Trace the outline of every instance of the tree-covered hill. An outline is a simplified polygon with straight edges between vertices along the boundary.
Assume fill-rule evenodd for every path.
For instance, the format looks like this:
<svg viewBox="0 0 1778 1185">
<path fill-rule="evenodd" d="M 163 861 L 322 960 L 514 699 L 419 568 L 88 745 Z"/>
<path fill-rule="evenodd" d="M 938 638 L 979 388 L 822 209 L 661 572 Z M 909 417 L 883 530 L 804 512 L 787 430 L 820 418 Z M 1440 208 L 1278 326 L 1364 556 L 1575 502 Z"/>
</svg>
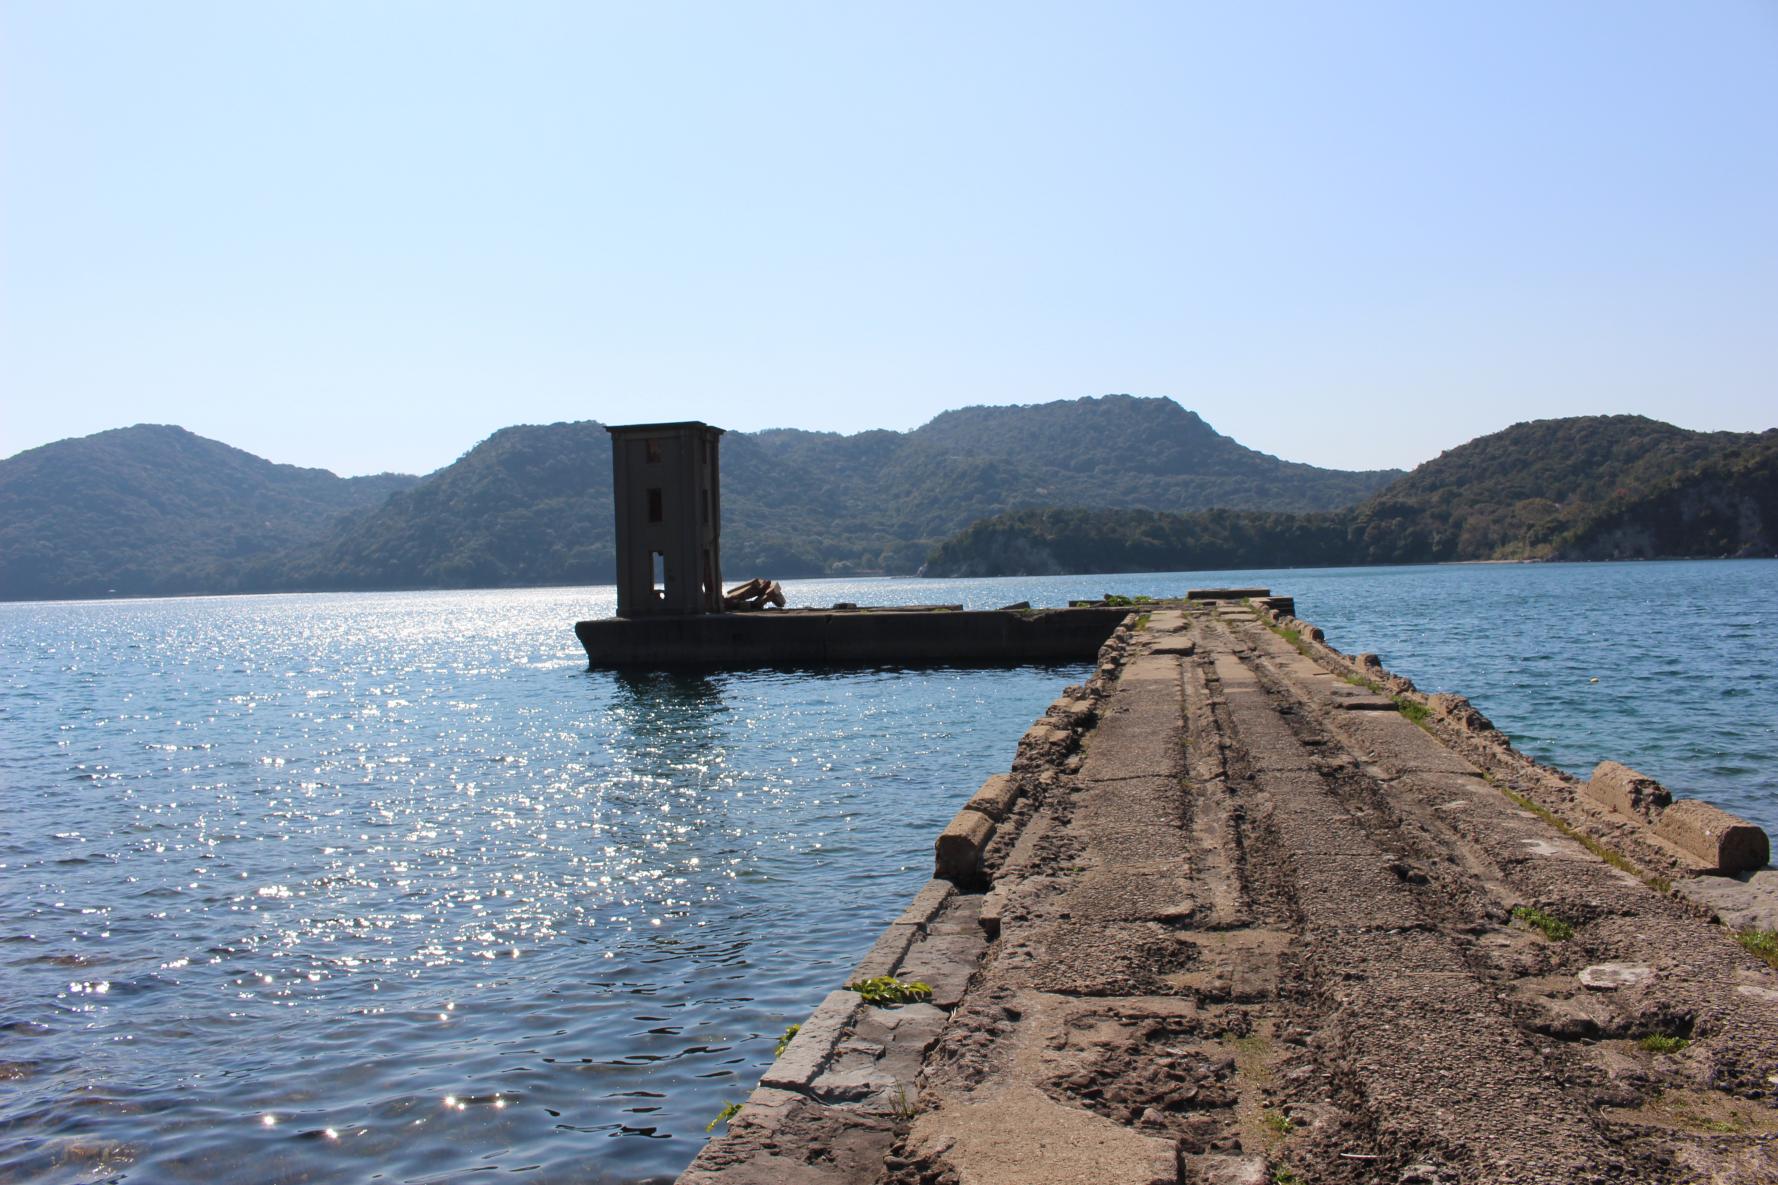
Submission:
<svg viewBox="0 0 1778 1185">
<path fill-rule="evenodd" d="M 944 413 L 910 435 L 910 444 L 936 453 L 999 460 L 1025 478 L 1009 495 L 1009 506 L 1074 505 L 1162 510 L 1235 509 L 1314 511 L 1353 505 L 1400 475 L 1399 471 L 1347 472 L 1284 461 L 1246 447 L 1212 429 L 1198 415 L 1169 400 L 1113 396 L 1019 407 L 971 407 Z"/>
<path fill-rule="evenodd" d="M 929 574 L 966 577 L 1043 574 L 1199 570 L 1292 566 L 1327 566 L 1349 562 L 1348 523 L 1338 512 L 1306 514 L 1227 510 L 1173 513 L 1120 509 L 1046 509 L 1020 511 L 983 520 L 939 544 L 929 556 Z"/>
<path fill-rule="evenodd" d="M 324 535 L 343 516 L 371 508 L 420 479 L 396 474 L 344 479 L 326 471 L 277 464 L 171 425 L 139 425 L 37 447 L 0 462 L 0 598 L 12 599 L 190 592 L 225 588 L 246 563 L 287 553 Z"/>
<path fill-rule="evenodd" d="M 1608 505 L 1625 504 L 1709 460 L 1754 442 L 1752 434 L 1694 432 L 1640 416 L 1589 416 L 1520 423 L 1449 450 L 1422 465 L 1357 507 L 1353 523 L 1363 542 L 1365 562 L 1434 562 L 1465 559 L 1534 559 L 1554 556 L 1559 538 Z"/>
<path fill-rule="evenodd" d="M 307 589 L 463 588 L 600 582 L 612 579 L 613 523 L 609 437 L 601 424 L 583 422 L 504 428 L 416 486 L 392 495 L 376 511 L 342 521 L 330 534 L 307 547 L 256 564 L 243 575 L 242 587 L 250 590 Z"/>
<path fill-rule="evenodd" d="M 1296 465 L 1242 447 L 1169 400 L 1113 396 L 1028 407 L 967 409 L 946 414 L 912 433 L 876 431 L 846 436 L 786 429 L 726 433 L 722 446 L 724 572 L 737 579 L 758 575 L 780 578 L 861 571 L 913 572 L 923 563 L 934 540 L 986 515 L 1067 496 L 1110 505 L 1194 509 L 1220 503 L 1303 508 L 1338 504 L 1381 486 L 1395 473 L 1355 474 Z M 229 589 L 474 587 L 606 581 L 614 576 L 609 440 L 602 424 L 589 421 L 503 429 L 425 481 L 304 547 L 243 566 Z"/>
<path fill-rule="evenodd" d="M 1636 416 L 1590 417 L 1521 424 L 1450 450 L 1407 475 L 1320 470 L 1245 449 L 1170 400 L 1110 396 L 1026 407 L 970 408 L 945 413 L 912 433 L 729 432 L 723 440 L 724 570 L 731 579 L 913 570 L 971 574 L 1577 557 L 1770 554 L 1778 527 L 1778 434 L 1695 433 Z M 34 449 L 0 462 L 0 598 L 153 593 L 506 586 L 609 581 L 614 575 L 609 436 L 598 422 L 504 428 L 430 477 L 344 478 L 273 463 L 173 427 L 139 426 Z"/>
<path fill-rule="evenodd" d="M 990 575 L 1524 559 L 1595 559 L 1778 554 L 1778 429 L 1758 434 L 1691 432 L 1638 416 L 1580 417 L 1520 424 L 1447 451 L 1353 508 L 1314 515 L 1219 512 L 1180 515 L 1130 511 L 1053 509 L 998 516 L 978 522 L 935 547 L 928 570 L 933 575 Z"/>
<path fill-rule="evenodd" d="M 614 575 L 609 439 L 602 424 L 588 421 L 503 429 L 425 479 L 389 477 L 343 480 L 323 472 L 278 466 L 176 428 L 143 427 L 67 441 L 0 462 L 0 504 L 13 512 L 0 543 L 0 595 L 11 598 L 150 593 L 503 586 L 609 581 Z M 1347 473 L 1281 461 L 1224 437 L 1171 400 L 1108 396 L 1021 407 L 974 407 L 946 413 L 913 432 L 871 431 L 848 436 L 788 429 L 726 434 L 723 445 L 724 569 L 734 577 L 918 570 L 934 541 L 988 515 L 1059 502 L 1182 511 L 1218 506 L 1310 510 L 1344 506 L 1385 485 L 1397 472 Z"/>
<path fill-rule="evenodd" d="M 1561 558 L 1586 560 L 1641 559 L 1688 555 L 1702 556 L 1767 555 L 1778 553 L 1778 430 L 1770 430 L 1633 493 L 1615 494 L 1601 503 L 1555 541 L 1554 550 Z"/>
</svg>

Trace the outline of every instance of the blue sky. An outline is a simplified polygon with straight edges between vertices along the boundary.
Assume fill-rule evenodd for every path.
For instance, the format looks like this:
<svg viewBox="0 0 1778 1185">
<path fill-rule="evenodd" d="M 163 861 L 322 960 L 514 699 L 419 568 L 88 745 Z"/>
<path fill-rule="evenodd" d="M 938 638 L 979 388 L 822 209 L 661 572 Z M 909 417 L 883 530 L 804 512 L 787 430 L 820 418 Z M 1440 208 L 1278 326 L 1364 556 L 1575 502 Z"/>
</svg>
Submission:
<svg viewBox="0 0 1778 1185">
<path fill-rule="evenodd" d="M 1632 411 L 1703 429 L 1778 425 L 1778 2 L 1440 4 L 949 4 L 151 3 L 0 0 L 0 454 L 135 421 L 173 422 L 276 460 L 354 473 L 435 469 L 511 422 L 703 418 L 730 428 L 907 429 L 950 407 L 1121 392 L 1172 397 L 1244 443 L 1292 459 L 1339 467 L 1410 466 L 1474 436 L 1532 417 Z"/>
</svg>

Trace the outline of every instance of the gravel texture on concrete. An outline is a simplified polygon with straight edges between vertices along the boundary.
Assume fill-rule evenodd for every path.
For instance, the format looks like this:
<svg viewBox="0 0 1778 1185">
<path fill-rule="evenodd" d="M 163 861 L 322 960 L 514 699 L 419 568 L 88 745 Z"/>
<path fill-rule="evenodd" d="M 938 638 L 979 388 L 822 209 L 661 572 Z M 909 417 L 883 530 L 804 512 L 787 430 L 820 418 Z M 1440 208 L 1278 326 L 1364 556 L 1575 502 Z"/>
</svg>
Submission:
<svg viewBox="0 0 1778 1185">
<path fill-rule="evenodd" d="M 1194 600 L 1130 617 L 1107 643 L 1092 681 L 1065 694 L 1023 738 L 1011 771 L 991 795 L 996 827 L 952 826 L 942 870 L 858 969 L 929 983 L 930 1002 L 875 1008 L 847 992 L 830 995 L 735 1119 L 680 1178 L 685 1185 L 1003 1185 L 1389 1183 L 1778 1182 L 1778 974 L 1716 920 L 1769 917 L 1770 874 L 1685 881 L 1699 865 L 1564 778 L 1525 761 L 1458 697 L 1423 697 L 1368 656 L 1341 657 L 1273 601 Z"/>
</svg>

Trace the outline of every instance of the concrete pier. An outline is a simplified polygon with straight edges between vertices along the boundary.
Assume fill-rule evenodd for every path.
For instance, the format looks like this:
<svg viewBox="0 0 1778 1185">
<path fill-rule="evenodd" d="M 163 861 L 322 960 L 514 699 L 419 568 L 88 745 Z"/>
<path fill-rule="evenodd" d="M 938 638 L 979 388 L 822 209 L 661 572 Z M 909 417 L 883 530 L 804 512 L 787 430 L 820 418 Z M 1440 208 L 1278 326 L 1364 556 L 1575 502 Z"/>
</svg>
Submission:
<svg viewBox="0 0 1778 1185">
<path fill-rule="evenodd" d="M 1126 610 L 1100 607 L 1041 610 L 964 610 L 948 607 L 922 609 L 798 609 L 580 621 L 575 628 L 593 667 L 797 667 L 992 663 L 1075 662 L 1091 660 Z"/>
<path fill-rule="evenodd" d="M 1164 605 L 1127 618 L 1103 647 L 1094 678 L 1064 694 L 1021 740 L 1011 771 L 981 787 L 957 787 L 959 813 L 936 843 L 937 875 L 881 937 L 847 982 L 885 975 L 930 986 L 930 1000 L 878 1008 L 837 983 L 733 1119 L 679 1179 L 682 1185 L 1021 1185 L 1344 1183 L 1778 1182 L 1778 973 L 1734 933 L 1772 914 L 1771 869 L 1709 876 L 1765 850 L 1743 823 L 1641 786 L 1621 768 L 1600 771 L 1598 789 L 1523 758 L 1460 696 L 1426 696 L 1368 656 L 1331 650 L 1286 600 L 1207 600 Z"/>
</svg>

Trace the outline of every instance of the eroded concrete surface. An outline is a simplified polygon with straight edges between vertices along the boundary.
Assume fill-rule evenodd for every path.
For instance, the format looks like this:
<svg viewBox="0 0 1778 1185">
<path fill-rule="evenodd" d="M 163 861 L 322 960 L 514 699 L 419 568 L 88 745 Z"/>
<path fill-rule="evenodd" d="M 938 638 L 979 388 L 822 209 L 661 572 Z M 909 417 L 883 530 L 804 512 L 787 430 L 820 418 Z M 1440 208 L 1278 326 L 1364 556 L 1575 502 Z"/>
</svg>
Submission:
<svg viewBox="0 0 1778 1185">
<path fill-rule="evenodd" d="M 1243 602 L 1167 608 L 1113 637 L 1094 680 L 1062 698 L 1020 744 L 1011 809 L 1002 788 L 984 798 L 1001 814 L 976 867 L 966 846 L 984 836 L 978 815 L 951 828 L 950 881 L 933 881 L 863 961 L 858 974 L 923 979 L 935 989 L 931 1004 L 879 1010 L 842 991 L 827 999 L 728 1128 L 680 1178 L 684 1185 L 992 1185 L 1336 1182 L 1778 1182 L 1778 973 L 1742 949 L 1699 901 L 1645 882 L 1675 867 L 1617 869 L 1503 792 L 1520 775 L 1442 729 L 1417 726 L 1378 687 L 1356 684 L 1313 645 L 1305 655 Z M 1512 915 L 1527 906 L 1574 928 L 1557 941 Z M 1644 1047 L 1645 1036 L 1688 1042 L 1671 1053 Z"/>
</svg>

